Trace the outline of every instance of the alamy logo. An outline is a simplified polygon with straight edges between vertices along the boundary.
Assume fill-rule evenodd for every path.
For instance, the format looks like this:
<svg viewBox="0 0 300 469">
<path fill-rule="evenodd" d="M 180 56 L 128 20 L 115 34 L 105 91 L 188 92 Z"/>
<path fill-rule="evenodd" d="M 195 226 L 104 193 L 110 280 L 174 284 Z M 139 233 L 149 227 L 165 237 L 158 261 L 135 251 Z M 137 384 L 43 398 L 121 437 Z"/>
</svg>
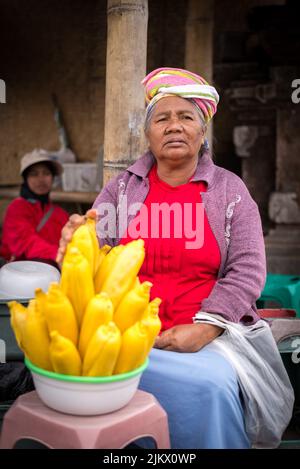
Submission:
<svg viewBox="0 0 300 469">
<path fill-rule="evenodd" d="M 4 80 L 0 79 L 0 103 L 6 103 L 6 85 Z"/>
<path fill-rule="evenodd" d="M 0 339 L 0 363 L 6 363 L 6 345 L 4 340 L 2 339 Z"/>
<path fill-rule="evenodd" d="M 300 101 L 300 79 L 294 79 L 291 84 L 292 88 L 296 88 L 295 89 L 292 93 L 291 97 L 292 101 L 294 104 L 298 104 Z"/>
<path fill-rule="evenodd" d="M 149 207 L 142 203 L 136 203 L 128 204 L 127 196 L 120 194 L 116 211 L 115 205 L 109 202 L 105 203 L 100 203 L 97 207 L 98 214 L 100 219 L 96 226 L 97 233 L 99 238 L 104 239 L 108 237 L 113 238 L 121 238 L 128 229 L 128 234 L 132 239 L 144 238 L 145 239 L 149 238 L 153 239 L 162 238 L 178 238 L 185 239 L 185 249 L 199 249 L 203 246 L 204 240 L 204 207 L 202 203 L 193 204 L 188 202 L 183 204 L 173 202 L 171 205 L 165 202 L 159 203 L 152 202 Z"/>
</svg>

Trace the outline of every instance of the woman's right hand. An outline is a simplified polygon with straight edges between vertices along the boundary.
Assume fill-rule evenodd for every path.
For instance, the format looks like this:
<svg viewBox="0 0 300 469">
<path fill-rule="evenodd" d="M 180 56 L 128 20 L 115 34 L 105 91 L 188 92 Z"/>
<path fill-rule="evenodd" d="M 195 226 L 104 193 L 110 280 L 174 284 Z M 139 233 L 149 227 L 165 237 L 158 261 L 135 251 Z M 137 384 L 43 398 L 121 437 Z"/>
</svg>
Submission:
<svg viewBox="0 0 300 469">
<path fill-rule="evenodd" d="M 58 251 L 56 258 L 57 264 L 61 267 L 62 263 L 68 244 L 71 240 L 74 233 L 78 227 L 85 223 L 87 218 L 91 218 L 96 219 L 97 215 L 97 211 L 93 209 L 89 209 L 85 215 L 73 214 L 70 217 L 68 221 L 64 226 L 62 230 L 61 235 Z"/>
</svg>

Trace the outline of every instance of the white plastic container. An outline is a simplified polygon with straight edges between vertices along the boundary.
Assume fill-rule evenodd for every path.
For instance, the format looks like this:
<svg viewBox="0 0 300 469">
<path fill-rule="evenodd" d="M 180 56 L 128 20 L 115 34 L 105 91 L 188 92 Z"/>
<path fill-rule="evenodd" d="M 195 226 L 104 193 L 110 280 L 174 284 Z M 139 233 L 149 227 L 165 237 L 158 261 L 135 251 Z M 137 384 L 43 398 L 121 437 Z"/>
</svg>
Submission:
<svg viewBox="0 0 300 469">
<path fill-rule="evenodd" d="M 63 165 L 64 171 L 62 175 L 62 186 L 64 191 L 68 191 L 91 192 L 96 191 L 100 189 L 98 178 L 98 168 L 96 163 L 65 163 Z"/>
<path fill-rule="evenodd" d="M 130 372 L 122 374 L 105 377 L 95 377 L 73 376 L 59 374 L 38 368 L 27 359 L 25 361 L 26 365 L 31 371 L 36 391 L 42 401 L 49 407 L 60 412 L 75 415 L 97 415 L 109 413 L 117 410 L 125 406 L 133 397 L 137 389 L 142 373 L 148 364 L 148 360 L 140 367 Z"/>
<path fill-rule="evenodd" d="M 32 261 L 26 260 L 28 261 L 18 261 L 5 264 L 0 270 L 0 300 L 22 300 L 34 298 L 36 288 L 41 288 L 46 292 L 51 282 L 59 282 L 60 278 L 60 273 L 55 267 L 45 263 Z"/>
</svg>

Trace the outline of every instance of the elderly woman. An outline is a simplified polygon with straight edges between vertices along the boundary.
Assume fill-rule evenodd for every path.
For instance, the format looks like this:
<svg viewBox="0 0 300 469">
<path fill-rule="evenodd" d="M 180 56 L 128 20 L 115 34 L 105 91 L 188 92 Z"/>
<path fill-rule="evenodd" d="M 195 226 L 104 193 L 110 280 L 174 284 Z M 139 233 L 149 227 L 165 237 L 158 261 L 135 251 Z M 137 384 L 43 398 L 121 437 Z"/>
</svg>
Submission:
<svg viewBox="0 0 300 469">
<path fill-rule="evenodd" d="M 256 311 L 255 303 L 263 288 L 266 274 L 264 242 L 258 208 L 241 179 L 234 174 L 215 165 L 210 156 L 205 139 L 206 125 L 217 110 L 218 93 L 199 76 L 186 70 L 167 68 L 160 68 L 149 74 L 143 81 L 147 104 L 145 130 L 150 149 L 125 171 L 109 182 L 96 199 L 93 207 L 99 214 L 98 234 L 101 244 L 117 245 L 141 236 L 145 241 L 146 257 L 140 271 L 140 281 L 148 280 L 153 283 L 151 297 L 161 297 L 160 315 L 162 330 L 150 355 L 150 363 L 141 380 L 140 388 L 154 394 L 168 413 L 172 448 L 248 448 L 255 439 L 245 426 L 245 393 L 241 397 L 239 375 L 234 365 L 216 344 L 231 334 L 231 325 L 238 325 L 252 331 L 256 323 L 262 323 Z M 73 230 L 83 221 L 75 215 L 64 229 L 59 261 Z M 115 234 L 105 232 L 106 211 L 109 206 L 116 207 Z M 286 376 L 277 351 L 275 346 L 276 365 L 285 380 Z M 290 418 L 291 408 L 285 403 L 286 419 Z M 162 217 L 154 209 L 164 206 Z M 134 214 L 132 210 L 124 211 L 125 207 L 138 207 Z M 289 384 L 286 392 L 292 400 Z"/>
<path fill-rule="evenodd" d="M 49 196 L 55 176 L 61 174 L 63 170 L 62 165 L 58 162 L 53 160 L 45 150 L 36 150 L 24 155 L 21 161 L 20 174 L 23 178 L 23 182 L 21 187 L 20 196 L 10 203 L 6 211 L 3 224 L 2 243 L 0 250 L 0 254 L 8 261 L 29 259 L 42 260 L 51 263 L 55 263 L 61 231 L 68 219 L 68 214 L 61 208 L 51 203 Z"/>
</svg>

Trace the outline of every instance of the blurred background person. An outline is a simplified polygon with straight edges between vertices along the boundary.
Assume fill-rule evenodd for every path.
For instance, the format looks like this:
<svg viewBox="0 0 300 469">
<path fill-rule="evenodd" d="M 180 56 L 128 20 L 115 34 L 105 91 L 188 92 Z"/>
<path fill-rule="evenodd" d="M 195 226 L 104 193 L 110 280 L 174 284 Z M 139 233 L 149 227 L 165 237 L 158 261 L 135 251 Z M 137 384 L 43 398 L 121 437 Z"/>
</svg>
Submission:
<svg viewBox="0 0 300 469">
<path fill-rule="evenodd" d="M 20 191 L 20 196 L 11 202 L 6 211 L 3 224 L 2 241 L 0 248 L 0 254 L 7 262 L 17 260 L 37 260 L 56 265 L 55 260 L 57 254 L 61 230 L 68 219 L 68 213 L 60 207 L 50 202 L 49 195 L 53 185 L 54 177 L 62 174 L 63 168 L 61 164 L 50 156 L 46 150 L 36 149 L 21 158 L 20 172 L 23 180 Z"/>
</svg>

